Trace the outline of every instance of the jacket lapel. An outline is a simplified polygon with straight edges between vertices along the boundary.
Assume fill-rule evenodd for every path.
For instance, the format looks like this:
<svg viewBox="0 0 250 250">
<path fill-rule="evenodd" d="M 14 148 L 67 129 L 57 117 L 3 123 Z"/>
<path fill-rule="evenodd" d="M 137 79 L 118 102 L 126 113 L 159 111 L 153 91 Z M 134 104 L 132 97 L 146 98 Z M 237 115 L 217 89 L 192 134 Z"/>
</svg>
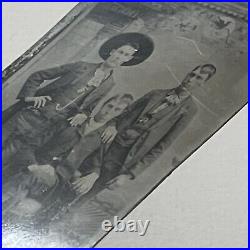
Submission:
<svg viewBox="0 0 250 250">
<path fill-rule="evenodd" d="M 168 90 L 166 91 L 167 90 L 163 90 L 154 95 L 145 107 L 140 116 L 142 116 L 152 109 L 153 107 L 157 105 L 164 99 L 168 92 Z"/>
<path fill-rule="evenodd" d="M 80 109 L 84 109 L 94 102 L 99 100 L 101 98 L 105 96 L 111 89 L 115 84 L 113 80 L 113 78 L 112 73 L 100 86 L 96 88 L 85 98 L 83 103 L 80 108 Z"/>
<path fill-rule="evenodd" d="M 88 82 L 88 80 L 92 78 L 94 75 L 94 74 L 98 67 L 100 67 L 100 64 L 88 64 L 81 68 L 75 71 L 73 71 L 70 73 L 74 75 L 74 79 L 71 83 L 71 85 L 74 85 L 80 82 L 80 86 L 86 86 Z"/>
<path fill-rule="evenodd" d="M 150 132 L 150 130 L 148 130 L 148 131 L 141 135 L 131 149 L 125 161 L 125 166 L 128 165 L 130 165 L 130 163 L 135 162 L 138 157 L 137 153 L 139 152 L 142 146 L 143 145 L 143 151 L 146 150 L 146 149 L 143 144 L 146 140 Z M 169 90 L 159 90 L 154 94 L 148 102 L 144 109 L 139 116 L 140 117 L 147 113 L 150 110 L 155 106 L 159 104 L 165 97 L 168 94 Z"/>
<path fill-rule="evenodd" d="M 160 116 L 163 117 L 153 126 L 139 138 L 130 151 L 127 158 L 126 159 L 124 168 L 129 168 L 135 164 L 139 161 L 160 141 L 162 137 L 168 133 L 168 132 L 179 118 L 181 114 L 185 112 L 184 107 L 186 104 L 190 99 L 191 98 L 188 98 L 182 102 L 181 103 L 170 110 L 166 108 L 166 112 Z"/>
</svg>

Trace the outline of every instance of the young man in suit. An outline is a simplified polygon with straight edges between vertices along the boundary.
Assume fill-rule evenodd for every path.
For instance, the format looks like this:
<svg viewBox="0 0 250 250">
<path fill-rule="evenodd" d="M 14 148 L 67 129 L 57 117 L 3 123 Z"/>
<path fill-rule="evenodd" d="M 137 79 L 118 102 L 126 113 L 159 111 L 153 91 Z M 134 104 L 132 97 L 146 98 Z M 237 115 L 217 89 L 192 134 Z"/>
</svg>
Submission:
<svg viewBox="0 0 250 250">
<path fill-rule="evenodd" d="M 64 158 L 70 152 L 75 152 L 74 157 L 76 164 L 81 164 L 82 158 L 85 158 L 99 148 L 103 146 L 101 136 L 111 119 L 121 114 L 133 101 L 133 96 L 130 94 L 119 94 L 110 98 L 104 102 L 97 112 L 88 117 L 81 128 L 81 130 L 78 130 L 73 127 L 69 127 L 60 133 L 43 147 L 41 149 L 41 158 L 43 159 L 47 158 L 47 163 L 50 162 L 53 157 Z M 13 203 L 19 204 L 19 205 L 28 203 L 30 208 L 29 213 L 37 211 L 42 207 L 43 200 L 47 200 L 50 195 L 52 190 L 60 190 L 64 188 L 64 192 L 68 192 L 60 181 L 55 174 L 54 168 L 50 165 L 46 164 L 42 165 L 35 164 L 28 166 L 28 171 L 21 173 L 17 173 L 4 187 L 5 200 L 4 203 L 5 210 L 10 208 Z M 76 178 L 81 176 L 81 170 L 77 171 L 73 173 Z M 89 172 L 93 174 L 93 165 Z M 34 209 L 30 207 L 34 205 Z M 86 173 L 87 169 L 83 171 Z M 73 182 L 73 189 L 75 185 Z"/>
<path fill-rule="evenodd" d="M 75 127 L 69 127 L 64 130 L 60 133 L 55 136 L 37 152 L 40 160 L 46 164 L 53 159 L 56 160 L 67 158 L 69 154 L 76 167 L 80 165 L 85 158 L 105 144 L 102 139 L 102 135 L 105 130 L 109 125 L 109 121 L 120 114 L 132 103 L 134 99 L 131 94 L 126 93 L 124 94 L 118 94 L 110 98 L 104 102 L 97 112 L 93 112 L 82 125 L 80 129 L 76 129 Z M 110 144 L 107 141 L 106 144 Z"/>
<path fill-rule="evenodd" d="M 101 184 L 105 184 L 117 176 L 121 179 L 125 177 L 135 178 L 141 170 L 137 168 L 137 163 L 142 160 L 144 156 L 159 146 L 161 153 L 167 149 L 179 135 L 188 125 L 197 112 L 197 108 L 192 96 L 192 91 L 196 88 L 203 87 L 208 80 L 216 73 L 216 69 L 214 65 L 210 64 L 205 64 L 197 67 L 187 74 L 185 78 L 179 86 L 173 89 L 159 89 L 153 90 L 136 101 L 131 105 L 119 116 L 113 119 L 107 129 L 111 135 L 116 136 L 103 158 L 103 162 L 100 166 L 100 170 L 96 177 L 89 180 L 86 176 L 78 181 L 78 188 L 84 193 L 88 192 L 97 180 Z M 71 158 L 69 156 L 61 167 L 68 169 L 75 167 Z M 157 153 L 154 159 L 158 157 L 160 153 Z"/>
<path fill-rule="evenodd" d="M 82 61 L 40 71 L 33 73 L 26 81 L 17 98 L 19 101 L 15 106 L 20 109 L 11 122 L 15 125 L 9 138 L 3 142 L 3 165 L 8 166 L 10 162 L 18 159 L 20 165 L 24 167 L 38 163 L 34 152 L 44 145 L 58 133 L 70 126 L 75 127 L 80 127 L 86 120 L 94 108 L 98 103 L 111 89 L 115 84 L 113 77 L 113 73 L 115 69 L 121 66 L 130 66 L 138 64 L 147 59 L 151 54 L 153 50 L 153 43 L 151 39 L 145 35 L 137 33 L 125 33 L 116 36 L 105 42 L 100 48 L 99 53 L 104 61 L 100 64 L 88 63 Z M 39 87 L 47 80 L 55 80 L 43 88 Z M 10 116 L 10 110 L 6 110 L 3 115 L 4 118 Z M 107 131 L 103 131 L 105 136 Z"/>
</svg>

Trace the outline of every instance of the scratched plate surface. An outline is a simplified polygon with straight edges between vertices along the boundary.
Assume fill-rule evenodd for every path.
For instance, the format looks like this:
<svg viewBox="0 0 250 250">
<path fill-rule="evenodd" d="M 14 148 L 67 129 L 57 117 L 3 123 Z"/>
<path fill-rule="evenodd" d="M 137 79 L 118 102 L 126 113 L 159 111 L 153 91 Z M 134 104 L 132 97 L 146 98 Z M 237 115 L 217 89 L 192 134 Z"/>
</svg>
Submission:
<svg viewBox="0 0 250 250">
<path fill-rule="evenodd" d="M 3 71 L 3 128 L 4 142 L 16 139 L 12 134 L 16 118 L 22 111 L 20 107 L 21 103 L 17 96 L 28 78 L 34 73 L 44 69 L 80 61 L 91 63 L 102 63 L 98 50 L 104 42 L 116 35 L 129 32 L 144 34 L 150 37 L 154 44 L 154 50 L 151 56 L 138 65 L 118 68 L 114 70 L 115 87 L 97 103 L 93 112 L 98 111 L 106 100 L 118 94 L 129 93 L 137 100 L 154 89 L 173 89 L 180 85 L 187 74 L 199 65 L 210 64 L 216 66 L 216 72 L 204 87 L 192 91 L 191 95 L 197 109 L 196 114 L 183 127 L 173 140 L 171 136 L 176 127 L 171 130 L 159 125 L 155 131 L 156 135 L 161 134 L 158 141 L 153 143 L 133 164 L 131 172 L 133 178 L 127 179 L 120 184 L 114 180 L 97 189 L 92 189 L 84 195 L 72 195 L 70 202 L 59 201 L 51 207 L 38 198 L 34 201 L 23 189 L 27 172 L 27 165 L 22 172 L 8 171 L 19 168 L 19 161 L 7 162 L 3 166 L 3 247 L 92 247 L 106 234 L 101 227 L 102 221 L 118 215 L 121 219 L 127 214 L 154 188 L 185 160 L 190 155 L 247 103 L 247 33 L 248 29 L 247 16 L 247 5 L 243 3 L 175 3 L 80 3 L 28 51 Z M 53 83 L 51 79 L 45 82 L 46 87 Z M 139 149 L 144 148 L 145 144 L 140 144 Z M 36 211 L 37 204 L 42 207 Z M 28 243 L 25 237 L 29 237 Z M 166 118 L 163 114 L 161 119 Z M 104 155 L 108 153 L 108 148 Z"/>
</svg>

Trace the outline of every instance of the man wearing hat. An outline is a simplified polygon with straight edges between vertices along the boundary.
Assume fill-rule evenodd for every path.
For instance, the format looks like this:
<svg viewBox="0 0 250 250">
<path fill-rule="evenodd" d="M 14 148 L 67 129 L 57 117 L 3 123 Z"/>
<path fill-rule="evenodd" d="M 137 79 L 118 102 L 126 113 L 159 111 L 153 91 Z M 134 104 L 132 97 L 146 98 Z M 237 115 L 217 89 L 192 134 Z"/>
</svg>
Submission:
<svg viewBox="0 0 250 250">
<path fill-rule="evenodd" d="M 137 33 L 125 33 L 116 36 L 105 42 L 100 48 L 99 53 L 104 61 L 99 64 L 89 63 L 81 61 L 35 72 L 26 81 L 17 98 L 20 102 L 15 104 L 22 108 L 13 119 L 14 127 L 13 131 L 10 136 L 3 144 L 3 162 L 6 166 L 14 156 L 18 157 L 20 165 L 28 166 L 36 163 L 35 151 L 51 139 L 56 134 L 62 131 L 69 126 L 75 127 L 77 129 L 82 125 L 97 104 L 112 88 L 115 84 L 113 78 L 113 71 L 120 66 L 130 66 L 139 64 L 148 58 L 151 54 L 153 50 L 153 43 L 151 39 L 145 35 Z M 109 131 L 104 131 L 103 137 L 105 141 L 112 140 Z M 47 80 L 55 80 L 43 88 L 39 87 Z"/>
</svg>

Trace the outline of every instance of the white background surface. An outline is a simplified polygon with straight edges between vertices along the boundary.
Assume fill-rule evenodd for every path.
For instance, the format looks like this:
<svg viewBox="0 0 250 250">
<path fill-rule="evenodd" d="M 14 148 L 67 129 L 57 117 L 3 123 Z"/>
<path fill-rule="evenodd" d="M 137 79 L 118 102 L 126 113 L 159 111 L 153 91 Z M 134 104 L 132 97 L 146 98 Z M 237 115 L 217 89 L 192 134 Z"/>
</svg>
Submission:
<svg viewBox="0 0 250 250">
<path fill-rule="evenodd" d="M 136 233 L 119 233 L 111 232 L 97 247 L 208 247 L 247 247 L 247 157 L 247 115 L 248 107 L 246 106 L 204 145 L 193 155 L 187 160 L 128 216 L 125 220 L 136 219 L 144 220 L 149 219 L 151 222 L 147 233 L 143 238 Z M 3 9 L 3 69 L 6 67 L 23 53 L 60 20 L 76 3 L 35 3 L 2 3 Z"/>
</svg>

